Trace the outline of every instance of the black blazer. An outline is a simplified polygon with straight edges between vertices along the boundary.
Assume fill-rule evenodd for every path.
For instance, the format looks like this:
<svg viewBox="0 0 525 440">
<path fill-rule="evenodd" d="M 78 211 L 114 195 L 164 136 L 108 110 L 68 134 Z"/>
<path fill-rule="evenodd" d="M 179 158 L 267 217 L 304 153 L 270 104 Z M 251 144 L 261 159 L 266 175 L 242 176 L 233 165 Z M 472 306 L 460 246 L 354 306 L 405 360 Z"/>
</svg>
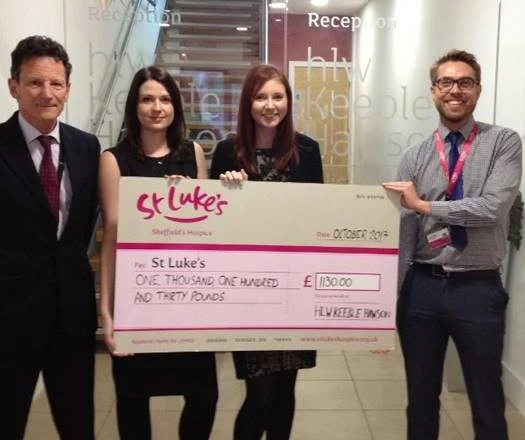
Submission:
<svg viewBox="0 0 525 440">
<path fill-rule="evenodd" d="M 314 183 L 323 183 L 323 172 L 319 144 L 314 140 L 305 135 L 296 133 L 296 141 L 298 146 L 299 158 L 299 164 L 291 168 L 291 182 Z M 210 178 L 214 179 L 218 179 L 220 174 L 233 170 L 239 171 L 240 167 L 236 162 L 234 156 L 234 144 L 233 139 L 226 139 L 218 143 L 213 156 L 210 173 Z M 249 176 L 251 180 L 257 176 Z"/>
<path fill-rule="evenodd" d="M 61 147 L 64 153 L 65 165 L 71 180 L 72 196 L 68 219 L 60 239 L 56 238 L 56 224 L 18 122 L 18 116 L 16 112 L 11 118 L 0 126 L 0 205 L 3 211 L 0 220 L 0 333 L 3 339 L 3 349 L 21 350 L 42 348 L 51 333 L 58 329 L 74 340 L 92 337 L 96 327 L 96 312 L 93 277 L 87 256 L 87 249 L 93 229 L 97 206 L 97 179 L 100 145 L 96 137 L 60 122 Z"/>
</svg>

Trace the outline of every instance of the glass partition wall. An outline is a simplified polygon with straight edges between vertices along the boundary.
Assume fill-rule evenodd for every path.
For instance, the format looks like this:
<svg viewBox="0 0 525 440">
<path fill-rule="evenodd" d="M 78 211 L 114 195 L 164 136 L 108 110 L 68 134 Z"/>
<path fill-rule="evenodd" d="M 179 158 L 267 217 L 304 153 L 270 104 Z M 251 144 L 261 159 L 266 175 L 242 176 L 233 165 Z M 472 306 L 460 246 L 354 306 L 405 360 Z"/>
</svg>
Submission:
<svg viewBox="0 0 525 440">
<path fill-rule="evenodd" d="M 429 0 L 332 0 L 321 2 L 306 0 L 289 0 L 285 2 L 268 2 L 268 61 L 281 67 L 287 72 L 294 91 L 296 120 L 298 129 L 319 141 L 322 150 L 326 182 L 334 183 L 377 184 L 394 178 L 401 155 L 409 147 L 431 134 L 437 123 L 437 116 L 430 96 L 429 67 L 440 55 L 452 48 L 466 49 L 477 55 L 483 70 L 483 92 L 476 111 L 476 118 L 489 122 L 493 121 L 499 4 L 497 0 L 483 2 L 444 0 L 437 2 Z"/>
<path fill-rule="evenodd" d="M 200 0 L 114 1 L 88 0 L 87 14 L 81 16 L 76 8 L 64 3 L 66 45 L 80 48 L 71 54 L 75 72 L 82 71 L 89 76 L 89 87 L 77 88 L 71 98 L 68 110 L 71 119 L 98 133 L 105 148 L 115 144 L 121 127 L 123 104 L 131 75 L 140 67 L 153 63 L 163 66 L 173 74 L 182 91 L 189 136 L 203 145 L 209 159 L 217 142 L 235 130 L 237 106 L 244 75 L 251 66 L 263 61 L 277 65 L 288 74 L 294 93 L 294 113 L 297 129 L 318 140 L 321 146 L 327 183 L 373 184 L 392 179 L 403 151 L 432 132 L 438 120 L 430 96 L 428 70 L 431 62 L 448 49 L 461 48 L 476 53 L 483 68 L 483 92 L 475 114 L 478 119 L 493 122 L 494 114 L 499 1 L 412 0 L 328 0 L 324 6 L 315 6 L 316 0 Z"/>
</svg>

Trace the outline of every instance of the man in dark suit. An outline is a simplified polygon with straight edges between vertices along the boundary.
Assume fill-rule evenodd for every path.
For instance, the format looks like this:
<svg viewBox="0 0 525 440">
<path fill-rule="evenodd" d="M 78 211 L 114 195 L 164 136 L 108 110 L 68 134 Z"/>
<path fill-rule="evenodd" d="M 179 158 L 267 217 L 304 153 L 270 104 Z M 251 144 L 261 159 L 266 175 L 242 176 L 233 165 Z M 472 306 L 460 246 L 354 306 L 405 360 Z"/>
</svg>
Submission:
<svg viewBox="0 0 525 440">
<path fill-rule="evenodd" d="M 54 421 L 61 439 L 93 440 L 94 337 L 96 326 L 96 311 L 93 278 L 87 255 L 96 212 L 97 166 L 101 146 L 96 137 L 57 121 L 69 94 L 71 66 L 66 52 L 60 44 L 47 37 L 33 36 L 20 41 L 13 52 L 9 90 L 18 103 L 19 111 L 0 126 L 0 204 L 2 211 L 0 222 L 0 328 L 2 339 L 0 350 L 0 437 L 10 440 L 23 439 L 32 398 L 39 373 L 42 373 Z"/>
</svg>

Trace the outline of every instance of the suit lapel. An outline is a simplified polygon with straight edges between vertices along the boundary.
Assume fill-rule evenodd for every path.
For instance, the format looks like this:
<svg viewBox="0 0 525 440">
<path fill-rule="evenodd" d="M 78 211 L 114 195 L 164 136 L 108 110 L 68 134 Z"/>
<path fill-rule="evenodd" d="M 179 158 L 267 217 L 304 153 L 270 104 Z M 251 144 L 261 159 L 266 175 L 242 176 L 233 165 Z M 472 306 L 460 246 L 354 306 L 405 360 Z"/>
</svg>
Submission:
<svg viewBox="0 0 525 440">
<path fill-rule="evenodd" d="M 82 178 L 82 159 L 79 155 L 79 149 L 75 147 L 75 143 L 78 142 L 71 134 L 70 132 L 64 124 L 60 124 L 60 128 L 61 146 L 64 150 L 65 165 L 66 165 L 71 182 L 73 193 L 73 197 L 72 202 L 75 198 L 75 194 L 78 194 Z"/>
<path fill-rule="evenodd" d="M 18 122 L 18 111 L 0 128 L 0 154 L 16 176 L 35 198 L 46 207 L 51 215 L 51 212 L 37 171 L 31 157 L 22 132 Z"/>
<path fill-rule="evenodd" d="M 80 150 L 77 145 L 78 141 L 71 133 L 67 126 L 63 124 L 60 124 L 60 128 L 61 148 L 63 148 L 64 154 L 65 164 L 71 184 L 72 193 L 67 222 L 62 233 L 61 238 L 66 237 L 71 225 L 75 224 L 74 217 L 77 204 L 81 202 L 83 176 L 82 167 L 82 158 L 80 154 Z"/>
</svg>

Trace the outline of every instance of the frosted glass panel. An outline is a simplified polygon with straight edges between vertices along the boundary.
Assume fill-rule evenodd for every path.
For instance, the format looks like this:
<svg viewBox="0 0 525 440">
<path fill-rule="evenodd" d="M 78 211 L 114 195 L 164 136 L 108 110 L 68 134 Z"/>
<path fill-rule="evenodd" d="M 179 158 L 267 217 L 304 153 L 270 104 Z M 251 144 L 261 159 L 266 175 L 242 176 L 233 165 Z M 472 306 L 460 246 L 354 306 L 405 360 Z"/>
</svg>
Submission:
<svg viewBox="0 0 525 440">
<path fill-rule="evenodd" d="M 437 115 L 430 96 L 429 67 L 435 59 L 452 48 L 463 49 L 474 53 L 481 63 L 483 92 L 475 114 L 478 119 L 488 122 L 493 121 L 499 1 L 412 0 L 331 1 L 325 8 L 311 6 L 310 2 L 289 0 L 287 12 L 269 10 L 268 60 L 288 71 L 295 92 L 297 128 L 320 141 L 327 182 L 338 183 L 377 184 L 394 178 L 401 155 L 410 146 L 430 135 L 437 124 Z"/>
</svg>

